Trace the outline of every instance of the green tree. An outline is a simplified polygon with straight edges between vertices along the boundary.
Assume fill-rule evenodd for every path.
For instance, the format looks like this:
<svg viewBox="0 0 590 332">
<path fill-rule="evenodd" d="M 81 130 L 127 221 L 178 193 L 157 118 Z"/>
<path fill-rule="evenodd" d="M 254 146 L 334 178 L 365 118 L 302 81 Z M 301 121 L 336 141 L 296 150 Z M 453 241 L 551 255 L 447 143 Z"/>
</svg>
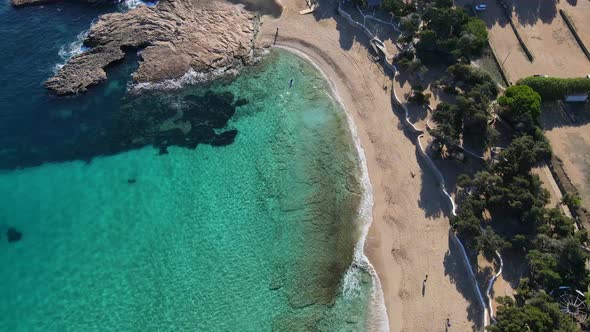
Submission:
<svg viewBox="0 0 590 332">
<path fill-rule="evenodd" d="M 386 11 L 391 12 L 395 15 L 399 17 L 401 16 L 405 16 L 413 12 L 415 12 L 415 8 L 414 1 L 407 2 L 403 0 L 383 0 L 383 7 Z"/>
<path fill-rule="evenodd" d="M 510 123 L 518 130 L 522 132 L 531 132 L 541 112 L 541 97 L 539 94 L 529 87 L 524 85 L 511 86 L 507 88 L 504 95 L 498 98 L 498 103 L 503 107 L 500 115 Z"/>
<path fill-rule="evenodd" d="M 558 263 L 557 259 L 551 253 L 543 253 L 538 250 L 532 250 L 528 253 L 527 257 L 529 264 L 531 280 L 545 289 L 552 290 L 562 285 L 563 283 L 561 276 L 557 271 Z"/>
<path fill-rule="evenodd" d="M 429 93 L 424 93 L 425 88 L 420 85 L 416 85 L 412 87 L 412 94 L 408 99 L 408 101 L 413 102 L 420 105 L 426 105 L 430 103 L 431 94 Z"/>
<path fill-rule="evenodd" d="M 500 174 L 504 177 L 510 177 L 522 174 L 528 174 L 534 164 L 551 156 L 551 148 L 548 142 L 544 141 L 536 141 L 530 136 L 526 135 L 514 139 L 511 143 L 500 155 L 499 161 L 494 167 L 494 171 Z"/>
<path fill-rule="evenodd" d="M 421 21 L 420 16 L 420 15 L 416 13 L 412 13 L 402 18 L 400 22 L 401 26 L 405 32 L 411 36 L 415 35 L 419 29 Z"/>
<path fill-rule="evenodd" d="M 559 306 L 547 295 L 543 293 L 538 293 L 535 297 L 531 299 L 525 304 L 521 306 L 516 305 L 515 301 L 509 297 L 498 298 L 497 301 L 500 305 L 496 314 L 497 324 L 485 327 L 489 332 L 524 332 L 528 331 L 541 332 L 575 332 L 580 330 L 570 317 L 566 316 L 559 310 Z"/>
<path fill-rule="evenodd" d="M 574 220 L 563 215 L 559 209 L 554 208 L 546 211 L 545 215 L 540 221 L 539 231 L 551 237 L 558 238 L 566 238 L 573 235 L 575 229 L 574 224 Z"/>
<path fill-rule="evenodd" d="M 487 43 L 488 39 L 488 33 L 487 28 L 485 24 L 481 19 L 474 17 L 469 17 L 468 21 L 463 27 L 463 31 L 460 39 L 464 54 L 472 54 L 470 55 L 480 54 L 485 47 Z"/>
<path fill-rule="evenodd" d="M 510 246 L 510 243 L 504 240 L 500 235 L 496 234 L 492 228 L 488 226 L 482 231 L 480 235 L 477 239 L 478 248 L 482 251 L 485 257 L 489 259 L 494 257 L 496 251 L 500 252 Z"/>
<path fill-rule="evenodd" d="M 562 204 L 576 208 L 581 206 L 581 200 L 579 196 L 568 193 L 566 193 L 562 196 L 561 203 Z"/>
<path fill-rule="evenodd" d="M 438 38 L 435 32 L 431 30 L 425 29 L 419 33 L 419 40 L 417 44 L 416 45 L 416 49 L 422 51 L 426 51 L 435 50 L 436 48 L 437 38 Z"/>
</svg>

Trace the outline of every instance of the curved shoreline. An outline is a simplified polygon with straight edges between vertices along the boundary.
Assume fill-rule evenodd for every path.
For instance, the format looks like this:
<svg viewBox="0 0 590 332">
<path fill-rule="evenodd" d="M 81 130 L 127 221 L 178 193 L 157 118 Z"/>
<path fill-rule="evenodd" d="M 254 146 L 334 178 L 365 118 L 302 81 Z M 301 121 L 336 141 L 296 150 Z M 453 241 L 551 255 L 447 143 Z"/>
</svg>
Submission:
<svg viewBox="0 0 590 332">
<path fill-rule="evenodd" d="M 365 269 L 371 275 L 372 281 L 372 289 L 371 298 L 368 315 L 369 317 L 368 321 L 371 325 L 367 326 L 367 330 L 389 332 L 389 321 L 383 297 L 383 293 L 380 280 L 375 269 L 369 260 L 365 253 L 365 241 L 368 235 L 369 229 L 373 221 L 372 209 L 374 205 L 372 184 L 370 180 L 365 153 L 357 133 L 357 128 L 352 116 L 345 104 L 340 97 L 335 83 L 325 72 L 322 68 L 321 64 L 316 61 L 303 49 L 296 48 L 292 46 L 287 46 L 280 43 L 274 47 L 288 51 L 309 63 L 319 71 L 330 87 L 330 91 L 333 98 L 340 106 L 346 116 L 348 126 L 355 148 L 357 157 L 359 161 L 360 178 L 362 185 L 363 193 L 358 213 L 358 216 L 361 222 L 361 233 L 355 248 L 353 261 L 344 278 L 343 290 L 345 294 L 349 287 L 354 287 L 353 274 L 357 265 Z"/>
</svg>

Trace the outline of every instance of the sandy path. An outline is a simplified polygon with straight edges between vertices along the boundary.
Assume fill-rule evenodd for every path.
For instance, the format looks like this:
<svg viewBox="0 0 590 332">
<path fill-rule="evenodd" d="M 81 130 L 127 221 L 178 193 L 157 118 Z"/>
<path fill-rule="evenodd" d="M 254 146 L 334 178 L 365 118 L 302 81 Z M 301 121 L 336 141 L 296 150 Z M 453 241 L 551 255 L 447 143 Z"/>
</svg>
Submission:
<svg viewBox="0 0 590 332">
<path fill-rule="evenodd" d="M 381 66 L 372 62 L 367 52 L 367 39 L 336 14 L 335 3 L 322 3 L 321 9 L 312 15 L 300 16 L 297 12 L 305 7 L 304 0 L 281 0 L 286 9 L 279 20 L 265 18 L 259 38 L 272 42 L 277 26 L 279 30 L 277 44 L 300 50 L 309 56 L 333 82 L 337 91 L 353 118 L 365 153 L 374 196 L 373 222 L 367 240 L 366 251 L 380 278 L 392 331 L 444 331 L 446 318 L 450 318 L 452 325 L 450 331 L 469 331 L 477 318 L 477 306 L 465 297 L 472 298 L 471 288 L 462 264 L 456 256 L 449 238 L 449 223 L 443 212 L 446 206 L 426 165 L 422 166 L 418 161 L 415 146 L 404 134 L 399 118 L 392 110 L 390 91 L 392 85 L 391 78 L 383 74 Z M 422 294 L 422 280 L 429 274 L 424 296 Z M 410 171 L 417 175 L 412 178 Z"/>
</svg>

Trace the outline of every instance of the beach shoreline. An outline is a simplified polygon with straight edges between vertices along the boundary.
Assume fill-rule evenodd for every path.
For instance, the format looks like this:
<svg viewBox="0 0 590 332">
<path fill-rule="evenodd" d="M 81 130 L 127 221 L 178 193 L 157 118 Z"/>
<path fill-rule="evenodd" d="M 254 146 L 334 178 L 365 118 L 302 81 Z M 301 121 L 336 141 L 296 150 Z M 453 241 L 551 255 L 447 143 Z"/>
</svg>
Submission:
<svg viewBox="0 0 590 332">
<path fill-rule="evenodd" d="M 420 159 L 411 138 L 405 134 L 401 120 L 393 110 L 391 90 L 395 85 L 398 92 L 406 90 L 408 86 L 394 80 L 390 74 L 384 72 L 381 64 L 373 61 L 368 52 L 368 40 L 361 31 L 334 15 L 333 3 L 321 3 L 318 11 L 310 15 L 300 15 L 299 11 L 306 8 L 304 1 L 282 0 L 283 14 L 279 19 L 263 19 L 258 41 L 289 50 L 295 50 L 297 55 L 309 61 L 322 72 L 357 132 L 358 141 L 365 156 L 366 165 L 372 188 L 373 205 L 370 209 L 372 221 L 360 250 L 368 265 L 374 268 L 376 279 L 382 290 L 374 294 L 381 306 L 373 306 L 368 317 L 368 331 L 396 331 L 443 330 L 447 317 L 458 330 L 473 330 L 479 319 L 477 304 L 473 301 L 469 279 L 450 236 L 446 201 L 441 197 L 436 180 Z M 423 285 L 424 275 L 429 275 L 425 295 Z M 384 316 L 389 324 L 383 324 Z"/>
<path fill-rule="evenodd" d="M 333 78 L 327 75 L 324 68 L 303 50 L 289 46 L 279 44 L 274 47 L 285 50 L 297 56 L 306 61 L 316 68 L 321 74 L 329 85 L 331 95 L 338 104 L 346 116 L 349 131 L 354 144 L 359 165 L 360 177 L 363 193 L 357 217 L 361 222 L 359 239 L 355 246 L 354 258 L 352 263 L 344 278 L 345 281 L 343 287 L 345 293 L 347 287 L 351 287 L 346 282 L 349 278 L 353 278 L 354 270 L 360 267 L 370 274 L 372 281 L 372 286 L 370 298 L 370 304 L 367 312 L 369 323 L 368 330 L 377 331 L 389 332 L 389 321 L 386 308 L 383 297 L 383 293 L 380 280 L 375 269 L 366 255 L 365 250 L 365 245 L 369 230 L 372 223 L 372 209 L 374 205 L 373 195 L 373 191 L 368 170 L 366 156 L 358 135 L 358 131 L 352 115 L 347 108 L 340 95 Z"/>
</svg>

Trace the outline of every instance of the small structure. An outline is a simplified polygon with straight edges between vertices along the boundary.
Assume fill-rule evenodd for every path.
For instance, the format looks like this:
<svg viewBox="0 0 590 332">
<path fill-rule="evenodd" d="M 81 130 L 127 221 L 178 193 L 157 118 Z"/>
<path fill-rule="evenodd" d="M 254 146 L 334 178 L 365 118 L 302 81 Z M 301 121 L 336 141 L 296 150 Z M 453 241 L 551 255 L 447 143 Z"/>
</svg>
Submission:
<svg viewBox="0 0 590 332">
<path fill-rule="evenodd" d="M 589 98 L 588 94 L 578 94 L 576 95 L 569 95 L 565 97 L 565 102 L 570 103 L 582 103 L 586 102 Z"/>
<path fill-rule="evenodd" d="M 578 323 L 583 323 L 587 320 L 588 316 L 588 308 L 586 304 L 586 299 L 584 295 L 581 291 L 566 286 L 562 286 L 558 288 L 551 291 L 550 295 L 554 297 L 558 303 L 560 308 L 561 312 L 571 317 Z"/>
</svg>

